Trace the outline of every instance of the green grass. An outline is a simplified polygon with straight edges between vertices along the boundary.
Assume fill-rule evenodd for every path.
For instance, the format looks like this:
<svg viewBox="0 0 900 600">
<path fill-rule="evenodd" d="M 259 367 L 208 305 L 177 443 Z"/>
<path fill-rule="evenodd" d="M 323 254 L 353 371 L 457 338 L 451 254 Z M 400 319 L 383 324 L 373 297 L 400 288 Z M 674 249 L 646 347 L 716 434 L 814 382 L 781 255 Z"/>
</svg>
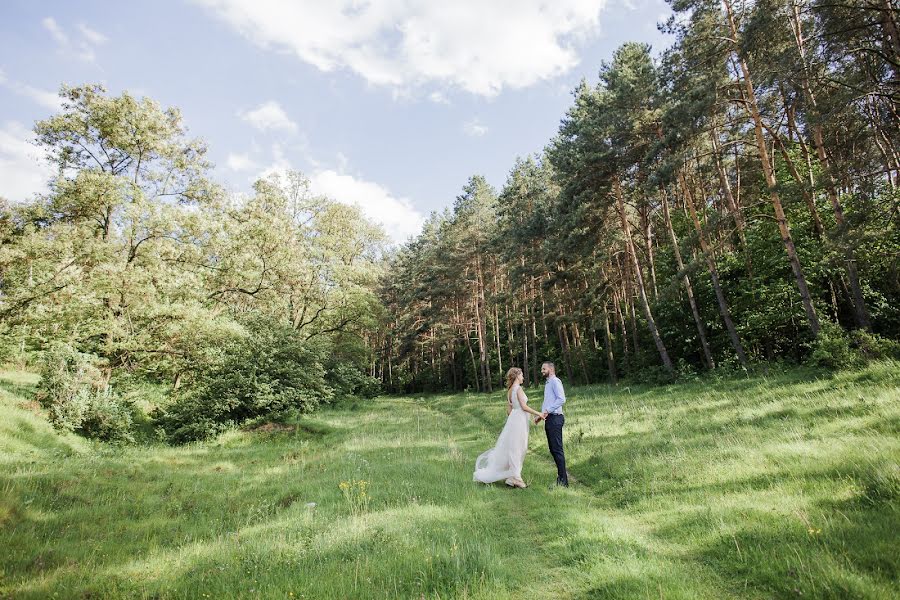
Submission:
<svg viewBox="0 0 900 600">
<path fill-rule="evenodd" d="M 900 364 L 887 362 L 825 379 L 798 371 L 771 376 L 655 387 L 592 387 L 569 390 L 565 441 L 570 470 L 578 482 L 567 490 L 548 487 L 555 477 L 542 429 L 533 428 L 523 476 L 531 485 L 526 491 L 474 484 L 470 481 L 475 456 L 492 444 L 505 416 L 500 394 L 381 399 L 323 411 L 291 428 L 232 432 L 211 443 L 178 448 L 143 446 L 121 448 L 99 445 L 52 430 L 28 398 L 37 378 L 17 371 L 0 374 L 0 597 L 31 598 L 671 598 L 889 598 L 896 592 L 900 570 Z M 366 480 L 367 496 L 348 501 L 339 484 Z"/>
</svg>

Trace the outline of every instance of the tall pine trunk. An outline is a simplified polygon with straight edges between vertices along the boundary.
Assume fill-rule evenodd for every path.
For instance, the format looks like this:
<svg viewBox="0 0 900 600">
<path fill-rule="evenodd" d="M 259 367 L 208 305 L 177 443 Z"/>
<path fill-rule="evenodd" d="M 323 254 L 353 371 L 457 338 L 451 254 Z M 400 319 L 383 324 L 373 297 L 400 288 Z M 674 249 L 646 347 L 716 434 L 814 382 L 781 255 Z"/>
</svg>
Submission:
<svg viewBox="0 0 900 600">
<path fill-rule="evenodd" d="M 679 247 L 677 238 L 672 225 L 666 191 L 661 189 L 662 197 L 662 204 L 665 224 L 671 241 L 677 265 L 682 277 L 689 303 L 698 333 L 702 348 L 704 358 L 707 368 L 711 369 L 715 369 L 715 362 L 712 355 L 706 335 L 706 329 L 700 316 L 691 282 L 684 265 Z"/>
<path fill-rule="evenodd" d="M 612 343 L 612 338 L 610 330 L 608 310 L 608 301 L 603 307 L 603 318 L 605 351 L 607 359 L 608 371 L 611 384 L 617 384 L 617 377 L 615 361 Z"/>
<path fill-rule="evenodd" d="M 693 201 L 692 193 L 688 187 L 683 174 L 679 173 L 679 178 L 682 187 L 684 200 L 698 236 L 702 254 L 706 260 L 711 280 L 717 300 L 720 312 L 733 348 L 742 366 L 747 368 L 747 360 L 739 337 L 730 314 L 730 310 L 721 285 L 715 260 L 710 249 Z"/>
<path fill-rule="evenodd" d="M 817 337 L 820 328 L 820 324 L 801 265 L 777 188 L 777 183 L 764 138 L 762 121 L 748 65 L 738 45 L 738 32 L 733 13 L 732 0 L 723 0 L 726 10 L 727 21 L 733 38 L 734 50 L 742 75 L 744 87 L 744 99 L 753 123 L 756 144 L 780 234 L 792 269 L 812 334 Z"/>
<path fill-rule="evenodd" d="M 482 391 L 492 392 L 492 384 L 489 364 L 486 316 L 484 286 L 484 280 L 480 255 L 476 255 L 476 295 L 475 300 L 476 322 L 476 328 L 478 340 L 479 356 L 480 368 L 482 380 Z"/>
<path fill-rule="evenodd" d="M 799 8 L 795 3 L 792 8 L 791 23 L 797 51 L 802 65 L 801 88 L 812 113 L 808 119 L 817 156 L 824 172 L 826 193 L 832 206 L 839 237 L 845 253 L 845 261 L 854 308 L 854 316 L 857 326 L 870 329 L 870 318 L 861 289 L 856 262 L 852 246 L 846 238 L 846 224 L 829 155 L 825 147 L 823 130 L 818 118 L 817 102 L 809 80 L 809 69 L 806 58 L 806 51 Z"/>
<path fill-rule="evenodd" d="M 626 251 L 630 256 L 631 264 L 633 265 L 641 301 L 651 334 L 665 369 L 674 376 L 674 367 L 657 327 L 649 303 L 638 258 L 634 249 L 630 226 L 627 217 L 621 185 L 617 178 L 613 178 L 613 183 L 617 206 L 626 244 Z"/>
</svg>

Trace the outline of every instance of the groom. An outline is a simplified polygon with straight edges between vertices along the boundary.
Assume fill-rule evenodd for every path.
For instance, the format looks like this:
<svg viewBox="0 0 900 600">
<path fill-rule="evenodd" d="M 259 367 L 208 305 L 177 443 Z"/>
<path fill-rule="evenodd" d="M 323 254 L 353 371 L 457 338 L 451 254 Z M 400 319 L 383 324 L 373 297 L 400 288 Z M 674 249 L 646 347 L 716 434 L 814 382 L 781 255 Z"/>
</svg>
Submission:
<svg viewBox="0 0 900 600">
<path fill-rule="evenodd" d="M 541 369 L 542 375 L 547 379 L 544 391 L 544 399 L 542 405 L 542 418 L 546 421 L 545 428 L 550 452 L 555 462 L 558 471 L 557 482 L 558 486 L 568 487 L 568 480 L 562 438 L 562 431 L 565 420 L 562 411 L 562 404 L 566 401 L 563 386 L 560 379 L 556 377 L 554 362 L 543 362 Z"/>
</svg>

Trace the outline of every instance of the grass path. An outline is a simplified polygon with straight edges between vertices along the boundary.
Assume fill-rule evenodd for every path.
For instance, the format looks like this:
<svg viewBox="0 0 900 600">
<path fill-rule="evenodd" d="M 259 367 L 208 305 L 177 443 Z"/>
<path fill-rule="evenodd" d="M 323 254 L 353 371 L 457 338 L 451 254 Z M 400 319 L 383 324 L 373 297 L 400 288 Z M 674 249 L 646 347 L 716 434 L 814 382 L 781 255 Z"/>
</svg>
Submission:
<svg viewBox="0 0 900 600">
<path fill-rule="evenodd" d="M 578 484 L 567 490 L 548 487 L 556 477 L 541 428 L 533 428 L 523 477 L 532 484 L 526 491 L 471 483 L 474 458 L 494 441 L 505 416 L 498 394 L 381 399 L 321 412 L 287 430 L 232 432 L 207 445 L 112 448 L 53 431 L 27 400 L 36 378 L 9 370 L 0 374 L 0 597 L 31 598 L 590 598 L 890 598 L 897 588 L 900 565 L 900 364 L 882 363 L 862 371 L 820 380 L 799 372 L 765 378 L 701 382 L 668 387 L 593 387 L 570 390 L 565 437 L 567 457 Z"/>
</svg>

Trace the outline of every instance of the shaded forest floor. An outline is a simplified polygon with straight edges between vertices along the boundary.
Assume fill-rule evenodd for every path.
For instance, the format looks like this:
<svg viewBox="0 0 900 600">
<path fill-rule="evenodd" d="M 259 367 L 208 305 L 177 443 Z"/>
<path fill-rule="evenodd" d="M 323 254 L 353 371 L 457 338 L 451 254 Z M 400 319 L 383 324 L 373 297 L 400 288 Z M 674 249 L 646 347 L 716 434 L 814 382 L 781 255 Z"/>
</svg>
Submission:
<svg viewBox="0 0 900 600">
<path fill-rule="evenodd" d="M 523 477 L 532 484 L 525 491 L 471 483 L 474 458 L 493 443 L 505 417 L 502 393 L 378 399 L 326 409 L 297 423 L 231 432 L 210 443 L 177 448 L 154 446 L 110 447 L 53 431 L 30 401 L 36 376 L 9 370 L 0 376 L 0 597 L 264 598 L 889 598 L 897 588 L 900 565 L 900 364 L 888 362 L 827 378 L 803 372 L 658 387 L 570 388 L 565 439 L 569 469 L 578 482 L 569 489 L 550 488 L 555 475 L 541 427 L 533 427 Z"/>
</svg>

